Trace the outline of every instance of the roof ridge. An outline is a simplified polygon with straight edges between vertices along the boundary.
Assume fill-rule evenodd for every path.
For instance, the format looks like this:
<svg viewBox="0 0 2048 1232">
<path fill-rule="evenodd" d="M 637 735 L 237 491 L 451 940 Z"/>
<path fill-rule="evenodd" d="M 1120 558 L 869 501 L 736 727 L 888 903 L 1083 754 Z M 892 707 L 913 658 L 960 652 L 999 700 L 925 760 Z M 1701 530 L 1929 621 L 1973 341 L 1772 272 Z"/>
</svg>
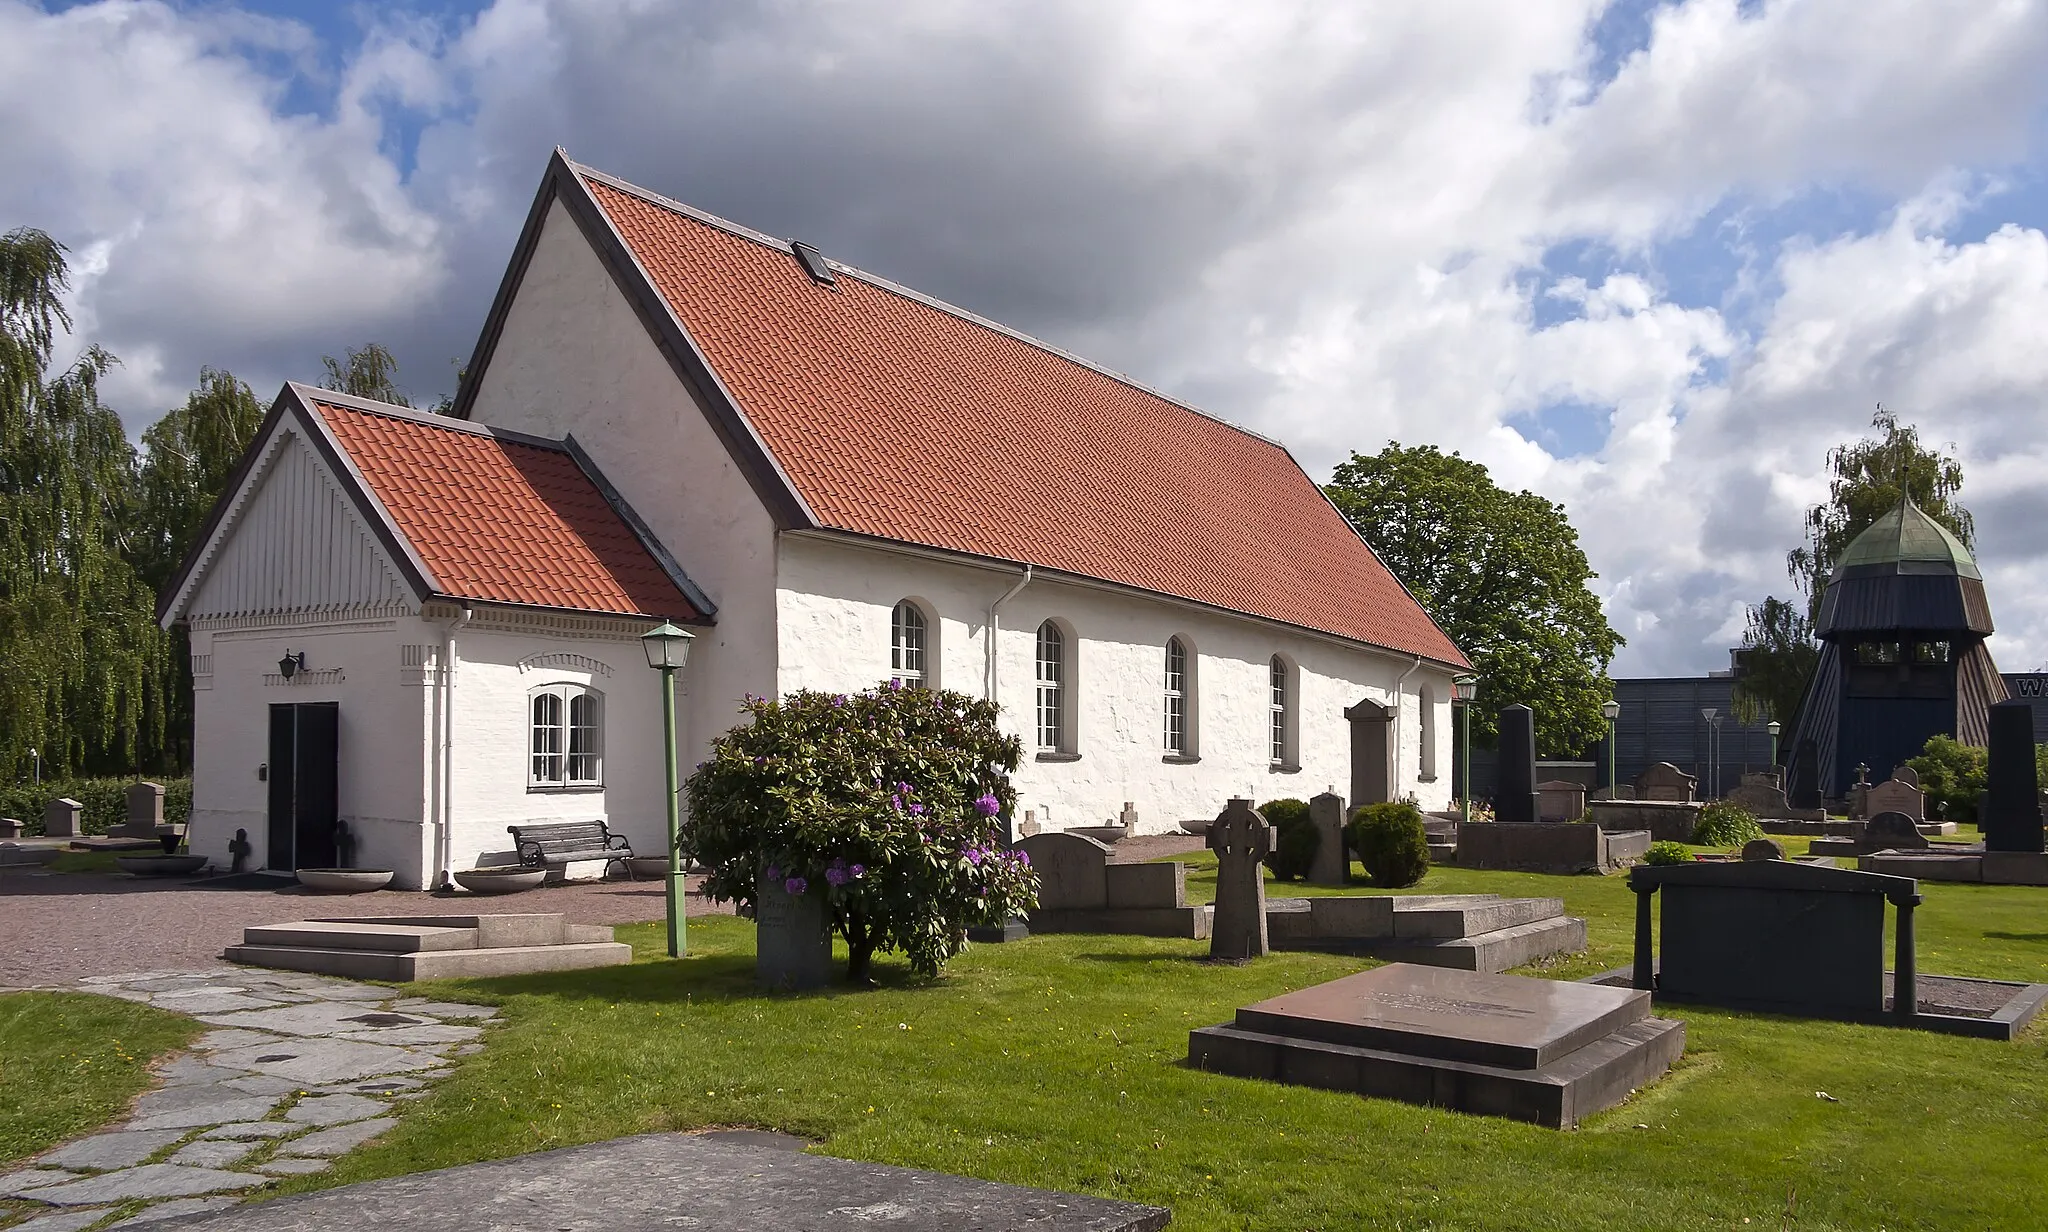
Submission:
<svg viewBox="0 0 2048 1232">
<path fill-rule="evenodd" d="M 431 427 L 494 438 L 501 442 L 566 453 L 568 449 L 564 441 L 398 405 L 298 382 L 288 382 L 305 401 L 328 403 L 342 408 Z"/>
<path fill-rule="evenodd" d="M 880 289 L 943 312 L 974 325 L 1011 337 L 1046 353 L 1089 370 L 1159 400 L 1286 452 L 1284 443 L 1144 383 L 1123 372 L 1105 366 L 1035 336 L 936 297 L 821 253 L 830 268 Z M 691 206 L 580 163 L 565 159 L 572 170 L 615 189 L 703 224 L 795 257 L 791 241 L 780 239 Z"/>
</svg>

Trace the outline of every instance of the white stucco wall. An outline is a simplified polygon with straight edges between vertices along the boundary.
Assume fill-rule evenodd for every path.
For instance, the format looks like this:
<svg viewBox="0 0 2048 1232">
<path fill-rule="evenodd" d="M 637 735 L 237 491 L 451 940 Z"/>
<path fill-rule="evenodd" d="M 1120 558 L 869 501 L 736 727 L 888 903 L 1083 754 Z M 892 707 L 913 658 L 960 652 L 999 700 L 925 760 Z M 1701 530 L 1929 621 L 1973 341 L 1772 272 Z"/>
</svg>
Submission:
<svg viewBox="0 0 2048 1232">
<path fill-rule="evenodd" d="M 680 718 L 685 767 L 700 759 L 699 746 L 735 723 L 737 699 L 775 689 L 774 522 L 706 418 L 559 202 L 549 214 L 487 369 L 480 375 L 472 414 L 476 421 L 552 437 L 573 436 L 718 609 L 716 626 L 698 629 L 687 677 L 688 703 Z"/>
<path fill-rule="evenodd" d="M 1424 808 L 1442 808 L 1450 801 L 1450 673 L 1427 663 L 1410 673 L 1415 660 L 1266 623 L 1127 592 L 1040 578 L 1008 602 L 1000 614 L 998 692 L 1005 728 L 1026 740 L 1026 759 L 1017 779 L 1021 805 L 1052 829 L 1113 821 L 1126 800 L 1136 805 L 1142 831 L 1163 831 L 1187 819 L 1214 817 L 1232 795 L 1308 797 L 1328 789 L 1350 794 L 1350 730 L 1342 710 L 1366 697 L 1387 705 L 1399 681 L 1402 713 L 1395 795 L 1413 795 Z M 915 598 L 930 617 L 939 685 L 983 696 L 987 606 L 1017 581 L 1018 574 L 803 535 L 785 535 L 780 542 L 777 597 L 780 645 L 777 689 L 857 690 L 888 676 L 891 609 L 902 599 Z M 1037 761 L 1035 743 L 1035 642 L 1037 626 L 1049 617 L 1061 620 L 1074 634 L 1076 762 Z M 1195 764 L 1163 761 L 1162 700 L 1164 644 L 1178 634 L 1196 656 Z M 1299 772 L 1276 772 L 1268 762 L 1268 664 L 1277 652 L 1299 666 Z M 1421 689 L 1433 693 L 1436 779 L 1421 779 Z"/>
<path fill-rule="evenodd" d="M 188 839 L 190 850 L 228 868 L 235 830 L 244 829 L 253 848 L 245 868 L 268 867 L 268 782 L 258 776 L 269 760 L 269 709 L 272 704 L 338 702 L 338 813 L 357 838 L 356 866 L 394 868 L 400 889 L 427 885 L 429 855 L 421 824 L 427 809 L 428 690 L 403 684 L 400 645 L 420 639 L 421 620 L 404 617 L 355 623 L 261 624 L 193 630 L 193 652 L 212 669 L 195 681 L 194 803 Z M 288 650 L 306 655 L 306 669 L 287 684 L 277 664 Z"/>
</svg>

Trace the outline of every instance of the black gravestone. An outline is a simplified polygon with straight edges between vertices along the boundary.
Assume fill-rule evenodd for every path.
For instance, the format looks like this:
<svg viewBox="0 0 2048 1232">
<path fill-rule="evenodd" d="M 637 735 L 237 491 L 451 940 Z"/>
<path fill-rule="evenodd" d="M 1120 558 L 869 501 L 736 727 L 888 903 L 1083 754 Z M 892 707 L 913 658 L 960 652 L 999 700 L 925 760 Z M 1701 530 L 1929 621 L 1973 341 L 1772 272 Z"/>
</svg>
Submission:
<svg viewBox="0 0 2048 1232">
<path fill-rule="evenodd" d="M 1504 708 L 1498 715 L 1498 760 L 1495 820 L 1501 823 L 1535 824 L 1540 816 L 1539 795 L 1536 789 L 1536 761 L 1532 709 L 1520 704 Z"/>
<path fill-rule="evenodd" d="M 1792 775 L 1787 799 L 1792 808 L 1806 810 L 1821 807 L 1821 797 L 1818 778 L 1818 746 L 1812 739 L 1801 740 L 1793 764 Z"/>
<path fill-rule="evenodd" d="M 1630 886 L 1638 895 L 1634 984 L 1639 988 L 1654 986 L 1659 998 L 1824 1017 L 1870 1020 L 1885 1014 L 1884 905 L 1888 898 L 1900 907 L 1895 961 L 1904 1017 L 1912 1014 L 1914 977 L 1912 908 L 1918 904 L 1917 882 L 1909 878 L 1776 860 L 1635 867 Z M 1654 968 L 1651 959 L 1650 898 L 1662 890 L 1661 938 Z"/>
<path fill-rule="evenodd" d="M 1982 827 L 1987 852 L 2043 852 L 2043 821 L 2038 792 L 2032 710 L 2029 702 L 2013 699 L 1989 707 L 1989 760 Z"/>
</svg>

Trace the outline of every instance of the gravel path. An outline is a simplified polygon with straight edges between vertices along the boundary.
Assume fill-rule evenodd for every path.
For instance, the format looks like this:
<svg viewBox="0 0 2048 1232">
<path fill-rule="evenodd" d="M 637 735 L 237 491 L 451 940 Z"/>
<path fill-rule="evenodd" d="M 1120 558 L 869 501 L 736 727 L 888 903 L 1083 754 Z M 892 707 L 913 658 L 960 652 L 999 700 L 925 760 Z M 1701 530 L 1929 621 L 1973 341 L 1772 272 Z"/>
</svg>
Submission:
<svg viewBox="0 0 2048 1232">
<path fill-rule="evenodd" d="M 119 875 L 50 873 L 37 868 L 0 867 L 0 988 L 69 986 L 87 977 L 137 971 L 197 970 L 218 966 L 223 948 L 241 941 L 243 928 L 315 917 L 459 914 L 496 911 L 562 913 L 572 923 L 611 924 L 646 922 L 664 918 L 663 890 L 659 882 L 571 882 L 504 897 L 388 891 L 349 896 L 317 895 L 294 884 L 282 890 L 209 888 L 206 881 L 171 884 Z M 693 894 L 686 907 L 688 915 L 731 914 L 731 904 L 714 904 Z"/>
</svg>

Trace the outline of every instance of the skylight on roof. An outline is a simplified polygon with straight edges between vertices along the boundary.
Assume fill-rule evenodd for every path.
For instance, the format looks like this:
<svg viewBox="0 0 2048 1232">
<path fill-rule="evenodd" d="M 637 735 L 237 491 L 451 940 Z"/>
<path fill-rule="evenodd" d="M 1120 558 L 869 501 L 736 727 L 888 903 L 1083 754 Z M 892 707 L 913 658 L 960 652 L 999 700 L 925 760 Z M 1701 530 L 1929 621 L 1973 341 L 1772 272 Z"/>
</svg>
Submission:
<svg viewBox="0 0 2048 1232">
<path fill-rule="evenodd" d="M 811 278 L 819 284 L 829 286 L 836 285 L 836 278 L 822 254 L 812 246 L 799 241 L 791 241 L 793 252 Z"/>
</svg>

